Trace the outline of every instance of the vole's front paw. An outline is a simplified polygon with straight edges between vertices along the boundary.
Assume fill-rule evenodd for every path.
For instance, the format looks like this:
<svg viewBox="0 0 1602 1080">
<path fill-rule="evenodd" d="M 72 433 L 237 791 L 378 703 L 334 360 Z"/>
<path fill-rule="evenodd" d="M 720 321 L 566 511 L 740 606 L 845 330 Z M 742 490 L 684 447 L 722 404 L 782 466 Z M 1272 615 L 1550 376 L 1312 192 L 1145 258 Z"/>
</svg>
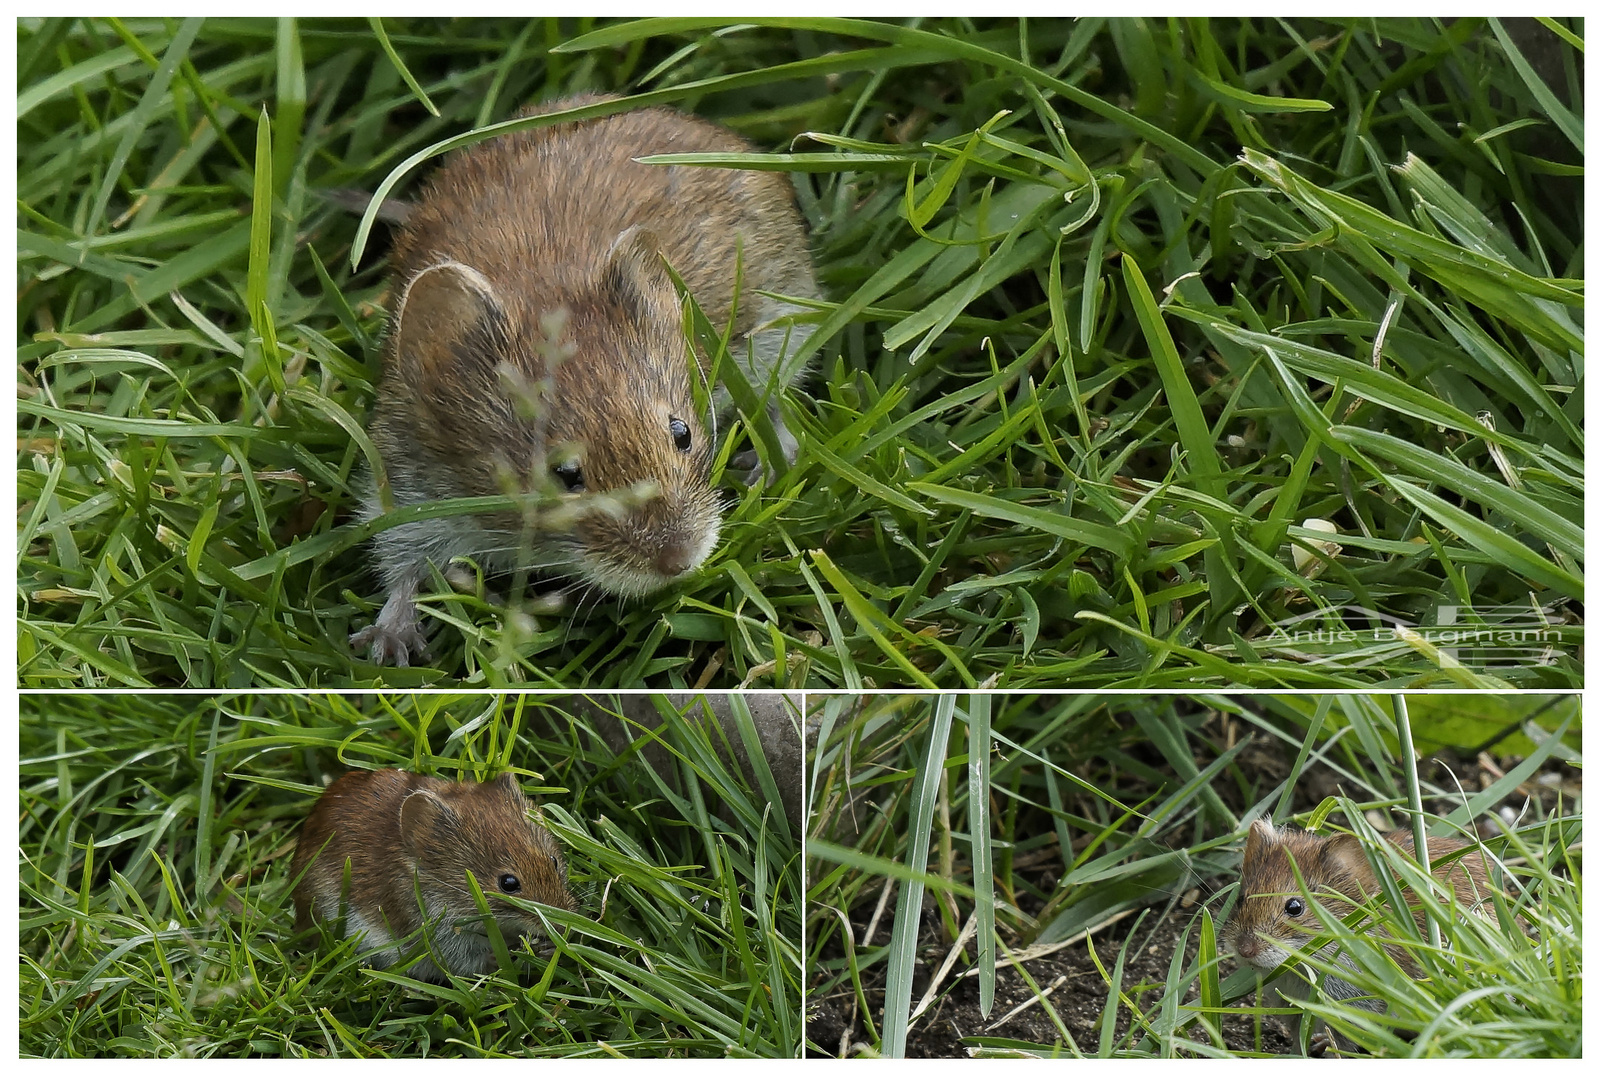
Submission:
<svg viewBox="0 0 1602 1080">
<path fill-rule="evenodd" d="M 740 476 L 747 487 L 752 487 L 765 478 L 767 483 L 772 484 L 777 478 L 776 470 L 764 467 L 756 450 L 749 450 L 733 456 L 729 462 L 730 469 Z"/>
<path fill-rule="evenodd" d="M 733 456 L 730 460 L 730 468 L 743 475 L 746 486 L 754 486 L 760 478 L 766 477 L 767 483 L 773 484 L 782 471 L 771 466 L 764 469 L 759 453 L 754 449 Z M 796 464 L 799 453 L 799 442 L 789 429 L 777 404 L 771 401 L 767 407 L 767 413 L 774 426 L 783 456 L 785 469 Z"/>
<path fill-rule="evenodd" d="M 1330 1034 L 1326 1031 L 1320 1031 L 1310 1038 L 1308 1046 L 1308 1056 L 1314 1058 L 1324 1058 L 1333 1048 L 1333 1043 Z"/>
<path fill-rule="evenodd" d="M 371 662 L 381 666 L 409 667 L 412 656 L 425 657 L 427 649 L 427 641 L 415 622 L 401 627 L 388 627 L 380 620 L 372 625 L 351 635 L 349 641 L 353 650 L 359 653 L 365 650 Z"/>
</svg>

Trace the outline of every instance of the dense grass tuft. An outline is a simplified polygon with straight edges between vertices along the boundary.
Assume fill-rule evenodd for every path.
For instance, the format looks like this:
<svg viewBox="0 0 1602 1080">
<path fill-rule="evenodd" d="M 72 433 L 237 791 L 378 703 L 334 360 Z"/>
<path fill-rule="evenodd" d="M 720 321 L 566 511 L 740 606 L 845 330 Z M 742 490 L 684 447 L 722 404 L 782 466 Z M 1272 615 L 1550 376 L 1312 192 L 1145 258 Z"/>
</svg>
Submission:
<svg viewBox="0 0 1602 1080">
<path fill-rule="evenodd" d="M 651 730 L 633 728 L 621 752 L 577 700 L 454 695 L 422 697 L 64 695 L 22 698 L 20 1053 L 47 1057 L 794 1056 L 800 1047 L 800 853 L 784 813 L 727 765 L 727 740 L 694 706 L 681 714 L 663 706 Z M 326 779 L 350 768 L 400 767 L 455 779 L 482 779 L 512 767 L 566 851 L 577 912 L 544 912 L 561 946 L 519 953 L 526 969 L 432 986 L 387 971 L 367 972 L 349 945 L 293 934 L 289 868 L 295 834 Z"/>
<path fill-rule="evenodd" d="M 19 24 L 20 674 L 25 685 L 536 685 L 1019 686 L 1578 685 L 1583 612 L 1583 158 L 1578 21 L 1179 19 L 865 21 L 793 18 L 731 27 L 697 19 L 597 24 L 590 20 L 24 20 Z M 430 595 L 437 633 L 429 667 L 379 671 L 346 646 L 379 603 L 352 515 L 386 305 L 381 225 L 351 270 L 358 219 L 318 197 L 323 188 L 379 186 L 410 155 L 539 100 L 586 88 L 679 105 L 725 122 L 776 152 L 744 163 L 794 174 L 829 303 L 801 325 L 818 372 L 786 406 L 804 446 L 797 467 L 758 491 L 734 486 L 724 542 L 684 586 L 639 603 L 549 607 L 517 583 Z M 1538 631 L 1545 648 L 1509 659 L 1401 627 L 1489 630 L 1515 621 Z M 1355 639 L 1324 644 L 1275 636 L 1285 624 Z M 428 166 L 393 177 L 404 197 Z"/>
</svg>

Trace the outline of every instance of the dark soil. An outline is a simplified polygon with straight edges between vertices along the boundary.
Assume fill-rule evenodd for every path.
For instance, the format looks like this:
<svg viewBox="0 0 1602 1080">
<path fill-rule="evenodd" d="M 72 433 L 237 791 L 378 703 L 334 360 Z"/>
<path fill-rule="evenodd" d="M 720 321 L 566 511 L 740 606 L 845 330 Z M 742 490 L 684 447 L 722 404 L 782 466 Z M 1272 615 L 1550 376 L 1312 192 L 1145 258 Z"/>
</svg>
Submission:
<svg viewBox="0 0 1602 1080">
<path fill-rule="evenodd" d="M 980 1015 L 978 976 L 959 977 L 968 966 L 959 961 L 944 981 L 940 998 L 914 1024 L 907 1041 L 907 1057 L 969 1057 L 973 1038 L 1016 1040 L 1041 1045 L 1044 1050 L 1062 1042 L 1061 1033 L 1038 1001 L 1008 1018 L 1008 1014 L 1035 994 L 1011 965 L 998 967 L 995 1000 L 989 1020 Z M 1061 1020 L 1082 1053 L 1096 1054 L 1109 990 L 1084 941 L 1023 964 Z M 1153 1010 L 1166 981 L 1173 951 L 1195 915 L 1194 906 L 1176 908 L 1154 928 L 1150 925 L 1156 910 L 1147 916 L 1135 941 L 1145 947 L 1126 956 L 1122 985 L 1147 1010 Z M 849 984 L 828 997 L 808 996 L 806 1033 L 811 1056 L 853 1056 L 853 1044 L 869 1042 Z M 1250 1017 L 1227 1016 L 1222 1034 L 1230 1053 L 1295 1054 L 1294 1028 L 1279 1017 L 1263 1017 L 1259 1043 Z M 914 979 L 913 1001 L 917 1004 L 949 950 L 937 913 L 926 907 L 925 933 Z M 1097 954 L 1110 974 L 1130 923 L 1126 920 L 1097 935 Z M 883 1015 L 885 964 L 876 965 L 864 974 L 874 981 L 863 988 L 877 1026 Z M 1129 1029 L 1129 1010 L 1120 1005 L 1114 1033 L 1121 1041 Z M 859 937 L 873 911 L 852 912 Z M 888 931 L 888 920 L 882 920 L 874 944 L 882 945 Z M 1201 1043 L 1212 1042 L 1199 1028 L 1190 1035 Z M 1226 960 L 1221 976 L 1233 970 L 1232 962 Z M 1022 943 L 1008 942 L 1015 952 Z"/>
</svg>

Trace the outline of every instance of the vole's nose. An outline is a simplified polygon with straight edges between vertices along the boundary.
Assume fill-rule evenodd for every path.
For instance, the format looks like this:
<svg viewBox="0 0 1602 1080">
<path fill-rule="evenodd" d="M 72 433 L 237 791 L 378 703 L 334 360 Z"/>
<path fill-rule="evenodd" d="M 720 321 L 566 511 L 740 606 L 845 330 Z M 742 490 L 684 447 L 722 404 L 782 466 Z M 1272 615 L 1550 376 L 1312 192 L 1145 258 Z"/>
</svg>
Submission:
<svg viewBox="0 0 1602 1080">
<path fill-rule="evenodd" d="M 696 553 L 689 544 L 682 541 L 676 541 L 665 545 L 657 550 L 652 561 L 652 568 L 664 576 L 676 577 L 693 569 L 696 564 Z"/>
<path fill-rule="evenodd" d="M 1241 933 L 1235 940 L 1235 951 L 1241 958 L 1250 960 L 1261 952 L 1261 945 L 1256 935 L 1248 933 Z"/>
</svg>

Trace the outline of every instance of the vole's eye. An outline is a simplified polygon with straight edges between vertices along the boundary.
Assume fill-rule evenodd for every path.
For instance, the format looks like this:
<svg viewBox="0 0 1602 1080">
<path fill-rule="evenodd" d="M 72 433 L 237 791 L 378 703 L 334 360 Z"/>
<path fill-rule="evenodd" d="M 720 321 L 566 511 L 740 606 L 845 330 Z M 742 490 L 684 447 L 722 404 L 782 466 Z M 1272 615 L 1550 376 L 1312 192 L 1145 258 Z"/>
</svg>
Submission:
<svg viewBox="0 0 1602 1080">
<path fill-rule="evenodd" d="M 584 490 L 585 483 L 582 468 L 578 462 L 569 461 L 552 466 L 552 472 L 566 487 L 569 492 L 580 492 Z"/>
<path fill-rule="evenodd" d="M 669 429 L 678 450 L 685 453 L 692 447 L 692 434 L 690 428 L 682 419 L 670 416 Z"/>
<path fill-rule="evenodd" d="M 502 873 L 498 879 L 498 885 L 501 891 L 505 893 L 516 893 L 520 891 L 521 885 L 520 881 L 515 875 L 508 873 Z"/>
<path fill-rule="evenodd" d="M 558 856 L 552 854 L 551 859 L 554 868 L 560 873 L 561 868 L 561 864 Z"/>
<path fill-rule="evenodd" d="M 1286 900 L 1285 907 L 1286 914 L 1293 918 L 1299 918 L 1304 914 L 1306 906 L 1302 899 L 1293 897 Z"/>
</svg>

